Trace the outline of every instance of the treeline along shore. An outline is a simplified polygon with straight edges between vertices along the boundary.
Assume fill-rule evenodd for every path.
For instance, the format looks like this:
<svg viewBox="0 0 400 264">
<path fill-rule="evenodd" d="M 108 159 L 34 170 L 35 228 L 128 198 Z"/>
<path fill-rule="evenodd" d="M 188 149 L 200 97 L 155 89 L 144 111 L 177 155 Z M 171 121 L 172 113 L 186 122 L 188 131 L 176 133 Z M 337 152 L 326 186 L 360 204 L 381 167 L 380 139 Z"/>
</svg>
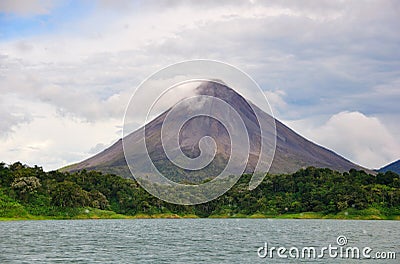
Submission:
<svg viewBox="0 0 400 264">
<path fill-rule="evenodd" d="M 399 175 L 393 172 L 379 173 L 375 175 L 368 174 L 363 171 L 352 170 L 342 173 L 328 169 L 309 167 L 292 174 L 272 175 L 267 174 L 262 183 L 254 190 L 248 190 L 248 185 L 251 175 L 243 175 L 231 190 L 213 201 L 193 206 L 178 205 L 165 202 L 146 192 L 135 180 L 93 171 L 83 171 L 72 173 L 54 171 L 46 172 L 39 166 L 30 167 L 18 162 L 10 165 L 0 162 L 0 220 L 47 219 L 85 219 L 108 218 L 165 218 L 196 217 L 209 218 L 213 217 L 228 218 L 232 217 L 275 218 L 323 218 L 346 219 L 383 219 L 400 220 L 400 182 Z"/>
</svg>

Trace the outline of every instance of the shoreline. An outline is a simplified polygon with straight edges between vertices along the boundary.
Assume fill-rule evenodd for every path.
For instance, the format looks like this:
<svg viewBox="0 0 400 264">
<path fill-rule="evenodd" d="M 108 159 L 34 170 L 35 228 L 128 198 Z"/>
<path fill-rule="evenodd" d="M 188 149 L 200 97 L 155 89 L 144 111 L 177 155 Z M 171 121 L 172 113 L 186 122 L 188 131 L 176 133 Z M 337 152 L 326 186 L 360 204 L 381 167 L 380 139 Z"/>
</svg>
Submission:
<svg viewBox="0 0 400 264">
<path fill-rule="evenodd" d="M 257 214 L 249 215 L 238 214 L 230 215 L 211 215 L 207 217 L 202 217 L 192 214 L 188 214 L 180 215 L 172 213 L 154 214 L 146 214 L 128 215 L 118 214 L 112 211 L 94 209 L 89 213 L 84 213 L 72 216 L 48 216 L 40 215 L 42 216 L 31 215 L 12 217 L 0 217 L 0 221 L 27 221 L 31 220 L 35 221 L 42 220 L 98 220 L 121 219 L 294 219 L 305 220 L 310 219 L 333 220 L 385 220 L 400 221 L 400 215 L 367 215 L 360 213 L 360 214 L 341 212 L 337 214 L 326 214 L 310 212 L 274 215 Z"/>
</svg>

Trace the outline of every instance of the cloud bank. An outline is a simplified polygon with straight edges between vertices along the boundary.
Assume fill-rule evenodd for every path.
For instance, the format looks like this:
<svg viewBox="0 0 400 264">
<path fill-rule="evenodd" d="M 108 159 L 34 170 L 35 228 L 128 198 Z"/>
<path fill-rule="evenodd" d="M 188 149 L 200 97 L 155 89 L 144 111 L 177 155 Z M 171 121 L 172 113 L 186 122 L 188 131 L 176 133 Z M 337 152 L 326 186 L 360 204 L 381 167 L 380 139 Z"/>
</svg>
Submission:
<svg viewBox="0 0 400 264">
<path fill-rule="evenodd" d="M 158 69 L 182 60 L 201 58 L 225 61 L 244 70 L 258 82 L 269 98 L 277 117 L 291 124 L 308 123 L 297 128 L 300 133 L 367 167 L 378 167 L 400 157 L 394 149 L 378 150 L 380 144 L 398 146 L 399 127 L 392 124 L 397 123 L 400 108 L 398 102 L 400 98 L 400 36 L 398 32 L 400 5 L 398 1 L 304 1 L 300 3 L 292 1 L 82 1 L 73 3 L 68 1 L 1 1 L 0 6 L 0 90 L 2 97 L 0 104 L 0 139 L 5 147 L 0 150 L 0 155 L 5 162 L 19 160 L 53 169 L 87 157 L 100 144 L 108 145 L 119 137 L 123 114 L 130 95 L 141 81 Z M 359 121 L 359 126 L 376 127 L 382 135 L 374 139 L 364 130 L 356 128 Z M 347 130 L 331 139 L 327 135 L 333 135 L 336 127 Z M 306 132 L 312 127 L 327 137 Z M 354 142 L 354 151 L 346 149 L 348 140 Z M 40 148 L 40 159 L 33 151 L 29 146 Z M 62 139 L 66 137 L 70 138 L 67 147 Z M 351 130 L 351 121 L 356 123 Z M 64 135 L 61 139 L 56 133 Z M 22 131 L 31 131 L 29 135 Z M 370 150 L 361 147 L 370 146 Z M 64 125 L 64 130 L 57 129 Z"/>
<path fill-rule="evenodd" d="M 400 156 L 400 145 L 396 138 L 392 135 L 382 122 L 377 117 L 369 117 L 359 112 L 341 112 L 332 116 L 322 125 L 316 126 L 310 121 L 301 121 L 289 122 L 290 126 L 301 132 L 310 139 L 332 149 L 350 159 L 354 162 L 363 166 L 371 168 L 379 168 L 389 160 Z"/>
</svg>

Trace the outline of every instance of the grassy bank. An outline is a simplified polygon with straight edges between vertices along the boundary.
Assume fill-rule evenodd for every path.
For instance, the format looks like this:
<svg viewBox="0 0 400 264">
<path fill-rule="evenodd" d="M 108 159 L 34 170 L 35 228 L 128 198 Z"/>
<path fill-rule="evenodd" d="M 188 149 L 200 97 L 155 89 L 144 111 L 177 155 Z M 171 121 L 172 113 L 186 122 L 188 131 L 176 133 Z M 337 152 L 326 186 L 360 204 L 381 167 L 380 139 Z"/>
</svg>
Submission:
<svg viewBox="0 0 400 264">
<path fill-rule="evenodd" d="M 394 214 L 386 214 L 380 210 L 375 208 L 367 208 L 369 209 L 359 210 L 350 209 L 334 214 L 325 214 L 321 212 L 308 212 L 296 213 L 274 214 L 263 214 L 259 213 L 250 215 L 237 214 L 223 215 L 213 215 L 208 218 L 249 218 L 258 219 L 262 218 L 281 219 L 332 219 L 355 220 L 400 220 L 400 215 Z"/>
<path fill-rule="evenodd" d="M 112 211 L 93 208 L 75 208 L 73 213 L 64 211 L 59 213 L 58 215 L 32 215 L 28 213 L 18 214 L 14 216 L 0 217 L 0 221 L 32 220 L 68 220 L 91 219 L 171 219 L 194 218 L 202 218 L 193 214 L 176 214 L 172 213 L 152 214 L 147 214 L 125 215 L 116 213 Z M 331 219 L 354 220 L 400 220 L 400 215 L 387 215 L 378 209 L 373 208 L 362 210 L 348 210 L 335 214 L 326 214 L 315 212 L 294 213 L 280 214 L 276 215 L 270 214 L 263 214 L 259 213 L 250 215 L 238 214 L 226 214 L 212 215 L 204 218 L 214 218 L 223 219 L 236 218 L 259 219 Z"/>
</svg>

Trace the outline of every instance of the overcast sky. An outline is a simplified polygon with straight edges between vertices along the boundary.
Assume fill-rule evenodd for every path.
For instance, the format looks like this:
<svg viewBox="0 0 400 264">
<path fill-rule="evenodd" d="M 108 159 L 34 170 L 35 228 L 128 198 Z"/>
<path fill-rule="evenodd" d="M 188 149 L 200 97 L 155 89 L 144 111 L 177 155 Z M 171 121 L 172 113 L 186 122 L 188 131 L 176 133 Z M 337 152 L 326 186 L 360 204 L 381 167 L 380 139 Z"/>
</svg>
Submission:
<svg viewBox="0 0 400 264">
<path fill-rule="evenodd" d="M 131 94 L 141 81 L 162 67 L 184 60 L 203 58 L 223 61 L 239 67 L 255 79 L 268 96 L 276 117 L 307 138 L 331 149 L 354 162 L 369 168 L 377 168 L 400 158 L 400 30 L 400 1 L 395 1 L 159 1 L 77 1 L 1 0 L 0 6 L 0 160 L 9 163 L 19 160 L 30 165 L 37 164 L 47 170 L 55 169 L 86 158 L 116 141 L 120 137 L 124 110 Z"/>
</svg>

